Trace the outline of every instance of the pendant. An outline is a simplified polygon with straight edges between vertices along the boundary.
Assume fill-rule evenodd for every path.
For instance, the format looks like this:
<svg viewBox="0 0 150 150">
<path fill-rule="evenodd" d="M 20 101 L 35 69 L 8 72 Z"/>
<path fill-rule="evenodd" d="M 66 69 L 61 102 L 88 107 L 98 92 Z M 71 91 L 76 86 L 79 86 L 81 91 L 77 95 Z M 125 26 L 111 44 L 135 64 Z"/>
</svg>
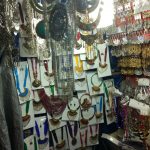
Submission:
<svg viewBox="0 0 150 150">
<path fill-rule="evenodd" d="M 49 119 L 49 121 L 53 126 L 57 126 L 60 125 L 60 117 L 59 119 L 53 118 L 51 119 Z"/>
<path fill-rule="evenodd" d="M 65 140 L 62 140 L 61 142 L 56 145 L 56 149 L 60 149 L 64 147 L 66 143 Z"/>
<path fill-rule="evenodd" d="M 38 102 L 33 100 L 33 107 L 35 111 L 40 111 L 43 107 L 43 106 L 41 102 L 42 101 L 38 101 Z"/>
<path fill-rule="evenodd" d="M 101 73 L 105 72 L 108 68 L 108 65 L 106 64 L 102 65 L 101 63 L 101 65 L 99 64 L 100 67 L 99 67 L 98 71 Z"/>
<path fill-rule="evenodd" d="M 93 59 L 88 59 L 86 56 L 86 60 L 87 64 L 92 65 L 96 64 L 95 63 L 95 58 Z"/>
<path fill-rule="evenodd" d="M 98 139 L 98 135 L 97 134 L 93 136 L 90 136 L 90 141 L 92 144 L 96 144 Z"/>
<path fill-rule="evenodd" d="M 30 96 L 30 92 L 28 88 L 24 88 L 24 92 L 20 93 L 19 96 L 21 101 L 24 101 L 29 100 Z"/>
<path fill-rule="evenodd" d="M 104 68 L 108 67 L 107 66 L 107 65 L 108 64 L 104 63 L 105 64 L 99 63 L 99 67 Z"/>
<path fill-rule="evenodd" d="M 36 79 L 32 82 L 32 86 L 36 88 L 40 86 L 41 85 L 41 81 L 37 79 Z"/>
<path fill-rule="evenodd" d="M 42 140 L 40 139 L 38 139 L 38 144 L 39 150 L 42 150 L 46 148 L 48 144 L 48 138 L 46 138 Z"/>
<path fill-rule="evenodd" d="M 29 124 L 31 117 L 30 115 L 25 115 L 27 116 L 23 116 L 22 119 L 23 123 L 23 127 L 25 127 Z"/>
<path fill-rule="evenodd" d="M 103 113 L 99 112 L 100 113 L 96 112 L 95 115 L 97 119 L 101 118 Z"/>
<path fill-rule="evenodd" d="M 74 137 L 73 137 L 71 142 L 74 147 L 77 143 L 77 139 Z"/>
<path fill-rule="evenodd" d="M 81 105 L 84 109 L 88 109 L 91 105 L 91 101 L 90 103 L 89 101 L 86 97 Z"/>
<path fill-rule="evenodd" d="M 80 121 L 80 123 L 84 125 L 88 125 L 89 124 L 89 120 L 84 118 L 83 117 Z"/>
<path fill-rule="evenodd" d="M 78 113 L 77 112 L 73 110 L 70 110 L 66 113 L 70 116 L 75 117 Z"/>
<path fill-rule="evenodd" d="M 92 88 L 93 91 L 99 92 L 100 91 L 100 87 L 98 86 L 93 85 Z"/>
<path fill-rule="evenodd" d="M 49 77 L 50 77 L 54 76 L 54 72 L 50 73 L 51 72 L 45 72 L 45 75 Z"/>
</svg>

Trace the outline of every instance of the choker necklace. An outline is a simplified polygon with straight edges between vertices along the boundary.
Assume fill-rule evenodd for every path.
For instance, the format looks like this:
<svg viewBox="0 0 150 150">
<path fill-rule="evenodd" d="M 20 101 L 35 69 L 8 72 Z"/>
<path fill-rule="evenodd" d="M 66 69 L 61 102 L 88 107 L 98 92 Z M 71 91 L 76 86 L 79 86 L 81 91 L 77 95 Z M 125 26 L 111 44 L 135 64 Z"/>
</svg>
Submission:
<svg viewBox="0 0 150 150">
<path fill-rule="evenodd" d="M 38 102 L 34 100 L 33 101 L 33 107 L 35 111 L 40 111 L 43 107 L 43 106 L 40 100 Z"/>
<path fill-rule="evenodd" d="M 67 101 L 63 101 L 60 97 L 56 96 L 50 96 L 50 97 L 46 94 L 44 89 L 40 89 L 39 91 L 38 89 L 38 94 L 43 105 L 47 112 L 51 115 L 51 114 L 58 115 L 62 114 L 65 108 L 67 103 L 65 102 Z"/>
<path fill-rule="evenodd" d="M 34 150 L 38 150 L 37 145 L 36 138 L 34 136 Z M 24 143 L 24 150 L 28 150 L 28 147 L 25 141 Z M 29 141 L 31 142 L 28 144 L 32 145 L 33 143 L 33 141 Z"/>
<path fill-rule="evenodd" d="M 101 82 L 99 85 L 95 85 L 93 82 L 93 77 L 96 76 L 98 77 L 98 74 L 96 73 L 92 75 L 91 78 L 92 90 L 96 92 L 100 92 L 100 88 L 103 82 L 102 80 Z"/>
<path fill-rule="evenodd" d="M 60 149 L 64 147 L 66 143 L 66 140 L 65 142 L 63 135 L 64 137 L 64 129 L 65 128 L 61 127 L 61 142 L 58 141 L 58 138 L 56 133 L 54 129 L 52 132 L 52 134 L 56 143 L 56 149 Z"/>
<path fill-rule="evenodd" d="M 80 98 L 80 104 L 83 109 L 89 109 L 90 108 L 92 104 L 92 100 L 91 96 L 87 93 L 83 94 Z"/>
<path fill-rule="evenodd" d="M 58 118 L 56 118 L 52 115 L 54 114 L 51 114 L 51 119 L 49 119 L 49 122 L 54 126 L 59 126 L 61 122 L 62 116 Z"/>
<path fill-rule="evenodd" d="M 106 64 L 107 60 L 107 46 L 105 49 L 105 53 L 100 53 L 99 49 L 98 52 L 98 54 L 100 62 L 99 65 L 100 69 L 102 69 L 102 71 L 98 70 L 101 72 L 103 72 L 107 70 L 108 66 L 107 62 Z M 101 56 L 104 55 L 104 64 L 102 64 L 102 60 Z"/>
<path fill-rule="evenodd" d="M 77 142 L 76 136 L 78 132 L 78 123 L 76 120 L 74 123 L 74 127 L 73 125 L 74 130 L 73 130 L 71 125 L 70 124 L 68 120 L 67 125 L 70 137 L 72 138 L 71 144 L 74 146 L 78 143 Z M 74 136 L 73 134 L 74 131 Z"/>
<path fill-rule="evenodd" d="M 93 130 L 91 125 L 90 128 L 90 132 L 91 136 L 90 137 L 90 141 L 92 144 L 96 144 L 98 139 L 98 132 L 97 134 L 99 124 L 98 124 L 96 125 L 95 126 L 95 134 L 93 136 Z"/>
<path fill-rule="evenodd" d="M 95 115 L 97 119 L 101 118 L 103 113 L 102 110 L 103 112 L 103 100 L 102 96 L 100 96 L 100 100 L 99 103 L 97 103 L 99 107 L 99 112 L 97 108 L 96 110 L 95 113 L 96 111 Z"/>
<path fill-rule="evenodd" d="M 77 24 L 80 29 L 86 31 L 91 31 L 95 29 L 96 29 L 96 28 L 100 21 L 101 15 L 101 9 L 99 9 L 98 17 L 97 18 L 94 22 L 90 23 L 85 23 L 81 22 L 81 17 L 77 16 Z"/>
<path fill-rule="evenodd" d="M 80 56 L 78 55 L 76 55 L 74 56 L 75 60 L 75 72 L 77 76 L 82 76 L 84 72 L 83 69 L 83 63 L 81 59 L 80 61 Z"/>
<path fill-rule="evenodd" d="M 79 113 L 77 112 L 80 107 L 79 105 L 78 107 L 76 106 L 77 103 L 72 103 L 70 102 L 70 103 L 68 103 L 68 112 L 67 113 L 68 118 L 70 118 L 70 117 L 76 117 L 77 114 Z M 70 108 L 73 106 L 77 109 L 74 110 Z M 79 100 L 76 97 L 77 101 Z M 69 120 L 71 120 L 69 119 Z M 76 107 L 77 107 L 77 108 Z"/>
<path fill-rule="evenodd" d="M 92 65 L 94 65 L 94 63 L 97 57 L 96 54 L 95 50 L 93 49 L 93 45 L 88 46 L 90 45 L 86 45 L 87 49 L 86 47 L 87 51 L 86 56 L 87 54 L 86 59 L 87 64 Z"/>
<path fill-rule="evenodd" d="M 91 117 L 87 118 L 86 119 L 83 115 L 83 112 L 88 112 L 90 108 L 89 109 L 83 110 L 81 110 L 81 116 L 82 120 L 81 118 L 80 123 L 84 125 L 88 125 L 90 120 L 92 120 L 95 115 L 95 113 L 93 113 L 93 115 Z M 93 106 L 94 112 L 96 111 L 95 110 Z M 91 108 L 92 108 L 92 107 L 91 106 Z"/>
<path fill-rule="evenodd" d="M 29 99 L 30 95 L 30 92 L 28 88 L 26 88 L 26 86 L 28 75 L 28 68 L 26 64 L 26 66 L 25 73 L 23 86 L 24 90 L 24 92 L 21 92 L 19 81 L 19 76 L 17 68 L 15 67 L 13 71 L 15 76 L 16 82 L 16 86 L 19 93 L 20 100 L 24 101 Z"/>
<path fill-rule="evenodd" d="M 81 147 L 82 149 L 85 149 L 85 147 L 87 146 L 87 134 L 88 134 L 88 130 L 87 129 L 84 131 L 84 134 L 83 134 L 80 132 L 80 141 L 81 141 Z M 84 141 L 83 141 L 83 138 L 82 137 L 84 137 Z M 84 142 L 84 143 L 83 143 Z"/>
<path fill-rule="evenodd" d="M 26 104 L 26 115 L 22 117 L 23 125 L 25 127 L 29 124 L 31 117 L 28 113 L 29 113 L 30 101 L 27 101 Z"/>
<path fill-rule="evenodd" d="M 95 41 L 98 37 L 98 33 L 97 33 L 94 35 L 84 35 L 80 33 L 81 38 L 84 42 L 85 41 L 86 44 L 90 46 L 94 44 Z"/>
<path fill-rule="evenodd" d="M 46 71 L 47 72 L 44 72 L 45 77 L 46 75 L 46 80 L 50 82 L 51 82 L 51 78 L 54 76 L 54 72 L 50 73 L 49 70 L 48 61 L 46 60 L 44 60 L 44 67 Z"/>
<path fill-rule="evenodd" d="M 43 139 L 41 139 L 40 130 L 37 122 L 35 120 L 35 127 L 36 133 L 38 137 L 38 145 L 40 150 L 42 150 L 47 146 L 48 142 L 48 138 L 46 137 L 48 132 L 48 125 L 47 118 L 43 124 L 44 124 L 44 134 L 45 138 Z M 40 129 L 42 126 L 43 125 L 40 125 Z"/>
<path fill-rule="evenodd" d="M 38 79 L 37 63 L 37 59 L 35 58 L 31 58 L 32 69 L 34 78 L 34 81 L 32 82 L 32 86 L 36 88 L 40 86 L 41 85 L 41 81 L 39 80 Z"/>
</svg>

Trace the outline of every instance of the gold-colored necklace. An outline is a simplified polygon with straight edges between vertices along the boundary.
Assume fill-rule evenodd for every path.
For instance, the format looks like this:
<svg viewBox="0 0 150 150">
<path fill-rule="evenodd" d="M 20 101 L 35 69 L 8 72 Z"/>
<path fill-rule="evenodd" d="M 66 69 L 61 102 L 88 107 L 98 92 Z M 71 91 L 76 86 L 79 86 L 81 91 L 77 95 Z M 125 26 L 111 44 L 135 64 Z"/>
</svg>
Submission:
<svg viewBox="0 0 150 150">
<path fill-rule="evenodd" d="M 95 61 L 97 57 L 96 55 L 96 51 L 94 49 L 93 45 L 90 45 L 90 46 L 86 44 L 85 49 L 86 47 L 86 62 L 90 65 L 94 65 Z"/>
<path fill-rule="evenodd" d="M 77 75 L 78 76 L 82 76 L 83 72 L 83 63 L 81 59 L 80 61 L 80 56 L 78 55 L 76 55 L 74 56 L 75 60 L 75 72 Z"/>
</svg>

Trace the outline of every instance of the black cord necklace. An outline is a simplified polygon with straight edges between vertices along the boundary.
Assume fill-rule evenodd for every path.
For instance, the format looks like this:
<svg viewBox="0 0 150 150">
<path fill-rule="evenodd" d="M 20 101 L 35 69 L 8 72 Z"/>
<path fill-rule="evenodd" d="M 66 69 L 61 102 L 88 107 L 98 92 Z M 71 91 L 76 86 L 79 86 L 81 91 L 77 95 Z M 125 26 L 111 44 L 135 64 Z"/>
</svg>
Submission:
<svg viewBox="0 0 150 150">
<path fill-rule="evenodd" d="M 72 127 L 68 121 L 67 124 L 67 125 L 69 133 L 72 139 L 71 145 L 72 144 L 74 147 L 77 143 L 77 141 L 76 137 L 78 130 L 78 125 L 77 121 L 75 122 L 74 123 L 74 127 L 73 125 L 74 129 L 74 133 L 73 135 L 73 131 Z"/>
<path fill-rule="evenodd" d="M 59 149 L 63 148 L 65 145 L 65 141 L 63 136 L 64 134 L 64 129 L 65 128 L 61 127 L 61 142 L 58 141 L 58 138 L 56 133 L 54 129 L 52 132 L 52 134 L 56 143 L 56 148 Z"/>
</svg>

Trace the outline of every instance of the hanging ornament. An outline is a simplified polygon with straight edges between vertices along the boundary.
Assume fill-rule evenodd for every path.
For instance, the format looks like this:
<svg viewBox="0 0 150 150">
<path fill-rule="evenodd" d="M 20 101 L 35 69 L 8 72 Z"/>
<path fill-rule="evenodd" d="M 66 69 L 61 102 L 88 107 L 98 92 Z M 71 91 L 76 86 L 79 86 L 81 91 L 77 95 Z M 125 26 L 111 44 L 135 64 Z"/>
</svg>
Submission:
<svg viewBox="0 0 150 150">
<path fill-rule="evenodd" d="M 44 3 L 42 3 L 43 1 L 42 0 L 40 4 L 37 0 L 29 0 L 29 1 L 31 5 L 34 10 L 41 14 L 50 13 L 50 12 L 54 6 L 58 1 L 59 0 L 52 0 L 48 3 L 45 3 L 48 2 L 48 1 L 45 2 L 44 0 Z"/>
<path fill-rule="evenodd" d="M 56 4 L 53 8 L 50 15 L 49 24 L 49 28 L 51 36 L 55 41 L 61 41 L 64 37 L 65 33 L 67 32 L 68 18 L 66 9 L 65 5 L 61 4 Z"/>
<path fill-rule="evenodd" d="M 90 23 L 87 23 L 81 22 L 81 17 L 77 16 L 77 24 L 80 29 L 86 31 L 91 31 L 95 29 L 96 29 L 96 28 L 98 25 L 100 21 L 101 15 L 101 9 L 99 9 L 99 12 L 97 18 L 94 22 Z"/>
<path fill-rule="evenodd" d="M 84 14 L 88 12 L 89 13 L 95 10 L 99 4 L 99 0 L 87 0 L 89 1 L 85 0 L 76 0 L 76 10 L 81 13 L 85 13 Z"/>
</svg>

